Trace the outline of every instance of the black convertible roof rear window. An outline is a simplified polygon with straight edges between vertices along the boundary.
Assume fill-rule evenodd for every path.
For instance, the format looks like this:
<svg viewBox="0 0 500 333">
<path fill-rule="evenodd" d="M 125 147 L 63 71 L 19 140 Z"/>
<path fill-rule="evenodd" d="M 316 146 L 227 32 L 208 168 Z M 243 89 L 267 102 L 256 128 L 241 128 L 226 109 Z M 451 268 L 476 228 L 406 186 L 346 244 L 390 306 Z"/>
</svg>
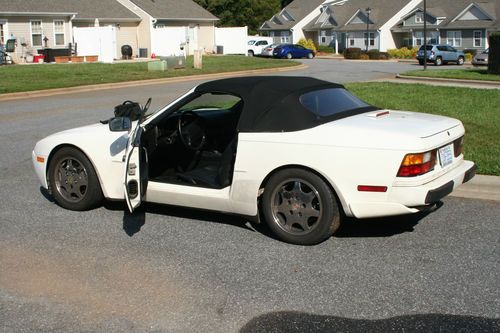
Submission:
<svg viewBox="0 0 500 333">
<path fill-rule="evenodd" d="M 317 116 L 323 117 L 327 117 L 348 111 L 361 108 L 369 107 L 369 105 L 342 88 L 326 88 L 328 89 L 315 90 L 301 95 L 299 99 L 301 104 Z"/>
</svg>

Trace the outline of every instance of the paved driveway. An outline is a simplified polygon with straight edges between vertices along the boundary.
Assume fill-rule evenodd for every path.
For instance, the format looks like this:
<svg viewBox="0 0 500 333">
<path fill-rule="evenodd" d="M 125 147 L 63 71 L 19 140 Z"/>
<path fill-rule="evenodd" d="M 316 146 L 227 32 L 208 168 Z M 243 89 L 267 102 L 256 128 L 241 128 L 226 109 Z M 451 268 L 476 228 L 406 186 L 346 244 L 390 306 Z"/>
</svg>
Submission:
<svg viewBox="0 0 500 333">
<path fill-rule="evenodd" d="M 124 205 L 115 203 L 89 212 L 72 212 L 59 208 L 40 189 L 32 169 L 30 157 L 32 147 L 37 140 L 56 131 L 111 117 L 113 106 L 126 99 L 144 100 L 152 95 L 156 106 L 167 102 L 196 82 L 171 85 L 159 85 L 5 102 L 0 102 L 1 173 L 0 182 L 0 332 L 244 332 L 371 331 L 500 332 L 500 280 L 499 225 L 500 207 L 494 202 L 447 198 L 442 206 L 432 214 L 362 221 L 348 220 L 336 236 L 318 246 L 306 247 L 288 245 L 272 239 L 264 228 L 255 228 L 246 221 L 232 216 L 164 206 L 150 205 L 136 215 L 124 214 Z M 315 59 L 304 73 L 339 82 L 363 77 L 372 78 L 399 71 L 404 65 L 391 63 L 379 66 L 359 64 L 348 70 L 345 62 Z M 363 72 L 358 66 L 368 66 Z"/>
</svg>

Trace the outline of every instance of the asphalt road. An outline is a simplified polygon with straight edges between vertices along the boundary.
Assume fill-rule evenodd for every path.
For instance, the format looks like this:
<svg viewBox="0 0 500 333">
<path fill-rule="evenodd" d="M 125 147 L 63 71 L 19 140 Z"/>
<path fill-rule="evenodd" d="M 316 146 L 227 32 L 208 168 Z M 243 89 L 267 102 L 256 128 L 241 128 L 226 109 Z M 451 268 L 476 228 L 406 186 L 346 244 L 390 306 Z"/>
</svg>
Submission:
<svg viewBox="0 0 500 333">
<path fill-rule="evenodd" d="M 500 229 L 499 225 L 500 207 L 496 202 L 450 198 L 446 198 L 440 208 L 429 214 L 362 221 L 347 220 L 337 235 L 324 243 L 311 247 L 292 246 L 273 239 L 265 229 L 233 216 L 151 204 L 135 215 L 124 213 L 124 204 L 108 202 L 104 207 L 88 212 L 72 212 L 59 208 L 40 188 L 31 166 L 31 150 L 37 140 L 56 131 L 86 124 L 110 117 L 113 106 L 126 99 L 144 100 L 152 95 L 155 107 L 165 103 L 195 84 L 189 82 L 174 85 L 160 85 L 4 102 L 0 102 L 1 173 L 0 262 L 0 332 L 7 332 L 388 332 L 500 332 Z M 380 78 L 413 65 L 393 64 L 358 64 L 352 66 L 340 61 L 314 60 L 306 72 L 286 74 L 309 75 L 340 82 Z"/>
</svg>

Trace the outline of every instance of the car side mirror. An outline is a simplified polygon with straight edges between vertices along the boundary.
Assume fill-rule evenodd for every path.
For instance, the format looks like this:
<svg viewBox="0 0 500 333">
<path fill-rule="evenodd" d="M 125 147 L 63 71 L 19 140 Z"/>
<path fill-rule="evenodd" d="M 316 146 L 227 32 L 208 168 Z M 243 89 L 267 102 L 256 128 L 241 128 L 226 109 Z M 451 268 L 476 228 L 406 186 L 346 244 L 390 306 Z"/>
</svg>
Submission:
<svg viewBox="0 0 500 333">
<path fill-rule="evenodd" d="M 132 127 L 132 123 L 129 117 L 116 117 L 110 119 L 108 125 L 109 123 L 109 127 L 110 131 L 114 132 L 129 131 Z"/>
</svg>

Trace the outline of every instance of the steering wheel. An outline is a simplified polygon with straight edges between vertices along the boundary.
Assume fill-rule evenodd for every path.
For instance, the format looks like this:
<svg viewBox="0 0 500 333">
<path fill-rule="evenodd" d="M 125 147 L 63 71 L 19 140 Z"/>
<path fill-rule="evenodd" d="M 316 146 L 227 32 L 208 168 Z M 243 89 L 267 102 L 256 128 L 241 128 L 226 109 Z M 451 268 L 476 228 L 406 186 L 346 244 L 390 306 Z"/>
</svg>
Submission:
<svg viewBox="0 0 500 333">
<path fill-rule="evenodd" d="M 202 149 L 206 142 L 206 136 L 204 119 L 194 112 L 192 111 L 186 111 L 181 113 L 178 119 L 178 132 L 182 143 L 189 149 L 197 151 Z"/>
</svg>

